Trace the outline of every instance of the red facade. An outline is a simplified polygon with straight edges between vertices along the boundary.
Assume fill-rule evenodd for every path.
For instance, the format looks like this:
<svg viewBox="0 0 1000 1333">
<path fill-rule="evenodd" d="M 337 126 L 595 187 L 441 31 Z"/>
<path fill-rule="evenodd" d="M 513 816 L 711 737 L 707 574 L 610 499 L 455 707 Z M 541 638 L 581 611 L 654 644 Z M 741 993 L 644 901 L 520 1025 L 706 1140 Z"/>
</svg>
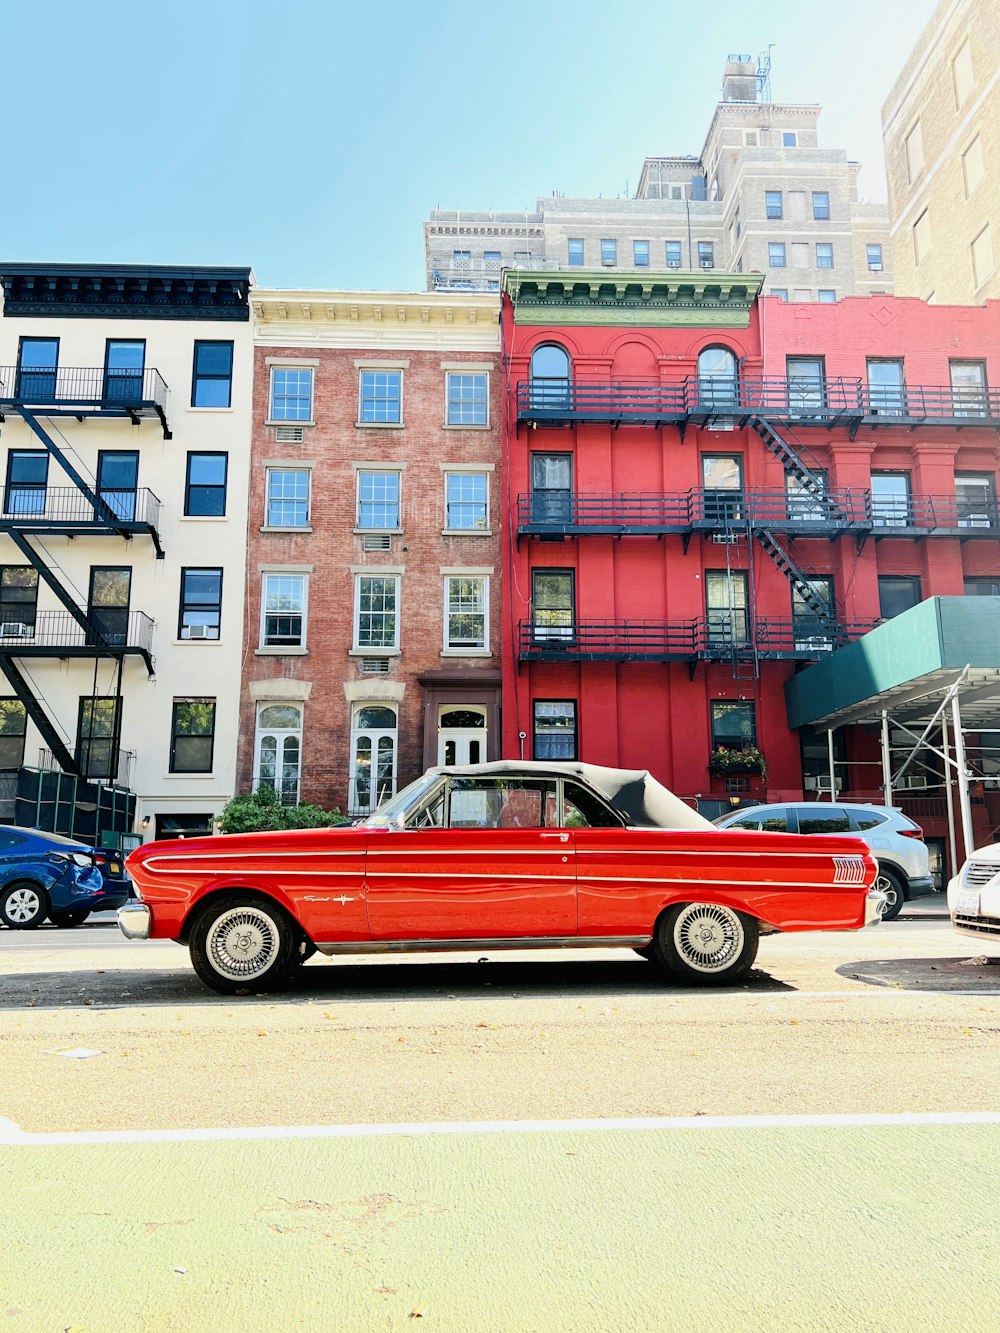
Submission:
<svg viewBox="0 0 1000 1333">
<path fill-rule="evenodd" d="M 825 735 L 805 742 L 787 726 L 783 685 L 791 674 L 917 600 L 936 595 L 1000 592 L 1000 525 L 997 514 L 1000 353 L 1000 305 L 950 309 L 907 299 L 861 297 L 826 306 L 747 301 L 746 327 L 721 326 L 716 306 L 711 327 L 646 326 L 624 287 L 606 297 L 594 323 L 578 323 L 570 300 L 545 292 L 511 285 L 502 310 L 507 378 L 503 449 L 508 510 L 504 574 L 504 755 L 577 757 L 596 763 L 647 769 L 678 794 L 701 801 L 809 799 L 827 768 Z M 844 799 L 879 800 L 878 738 L 856 728 L 838 741 L 838 779 Z M 933 836 L 944 831 L 943 801 L 915 794 L 901 801 Z M 750 771 L 711 772 L 718 746 L 742 750 Z M 987 809 L 976 815 L 986 841 Z M 552 322 L 538 323 L 551 300 Z M 570 365 L 562 381 L 559 349 Z M 616 301 L 621 320 L 606 323 Z"/>
</svg>

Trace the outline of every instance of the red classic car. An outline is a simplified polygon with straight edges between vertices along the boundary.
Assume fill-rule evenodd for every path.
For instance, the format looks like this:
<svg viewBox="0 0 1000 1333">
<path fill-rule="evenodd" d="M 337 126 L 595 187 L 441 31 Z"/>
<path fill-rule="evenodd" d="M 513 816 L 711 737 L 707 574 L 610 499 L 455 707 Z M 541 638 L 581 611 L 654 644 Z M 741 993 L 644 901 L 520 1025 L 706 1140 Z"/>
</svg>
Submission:
<svg viewBox="0 0 1000 1333">
<path fill-rule="evenodd" d="M 680 980 L 700 985 L 729 984 L 744 976 L 755 959 L 760 933 L 858 928 L 877 922 L 882 895 L 872 890 L 878 867 L 866 845 L 852 838 L 719 830 L 643 771 L 610 769 L 581 763 L 497 762 L 429 770 L 359 826 L 148 843 L 128 856 L 127 867 L 142 901 L 118 911 L 119 926 L 128 938 L 169 938 L 188 945 L 194 969 L 209 986 L 223 993 L 274 988 L 317 950 L 329 954 L 611 946 L 631 947 Z"/>
</svg>

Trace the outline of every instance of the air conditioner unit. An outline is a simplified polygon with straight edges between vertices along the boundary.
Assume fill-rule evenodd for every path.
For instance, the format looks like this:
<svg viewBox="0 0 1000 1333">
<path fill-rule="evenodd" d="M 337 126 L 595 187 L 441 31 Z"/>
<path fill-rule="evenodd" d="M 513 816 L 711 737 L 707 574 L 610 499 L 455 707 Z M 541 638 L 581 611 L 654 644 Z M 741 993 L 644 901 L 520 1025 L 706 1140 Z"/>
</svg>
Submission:
<svg viewBox="0 0 1000 1333">
<path fill-rule="evenodd" d="M 901 786 L 906 788 L 915 789 L 925 789 L 928 785 L 928 777 L 924 774 L 904 774 L 901 781 Z"/>
<path fill-rule="evenodd" d="M 883 271 L 883 265 L 881 261 L 875 261 L 868 264 L 869 271 L 875 272 L 879 272 Z"/>
<path fill-rule="evenodd" d="M 669 260 L 665 263 L 667 268 L 675 269 L 679 269 L 681 266 L 681 260 Z"/>
<path fill-rule="evenodd" d="M 210 639 L 216 637 L 217 631 L 216 626 L 202 625 L 191 625 L 184 628 L 186 632 L 184 636 L 189 639 Z"/>
<path fill-rule="evenodd" d="M 715 267 L 714 260 L 710 260 L 702 259 L 700 262 L 700 267 L 703 269 L 712 269 Z"/>
<path fill-rule="evenodd" d="M 0 625 L 0 637 L 9 638 L 28 638 L 34 636 L 34 627 L 22 622 L 5 622 Z"/>
<path fill-rule="evenodd" d="M 810 781 L 814 784 L 811 788 L 809 785 L 810 779 L 805 780 L 806 789 L 827 792 L 831 792 L 831 779 L 829 774 L 824 775 L 818 775 Z M 839 793 L 840 789 L 839 784 L 833 788 L 835 794 Z"/>
<path fill-rule="evenodd" d="M 617 261 L 615 260 L 602 260 L 602 266 L 612 268 L 616 267 Z"/>
</svg>

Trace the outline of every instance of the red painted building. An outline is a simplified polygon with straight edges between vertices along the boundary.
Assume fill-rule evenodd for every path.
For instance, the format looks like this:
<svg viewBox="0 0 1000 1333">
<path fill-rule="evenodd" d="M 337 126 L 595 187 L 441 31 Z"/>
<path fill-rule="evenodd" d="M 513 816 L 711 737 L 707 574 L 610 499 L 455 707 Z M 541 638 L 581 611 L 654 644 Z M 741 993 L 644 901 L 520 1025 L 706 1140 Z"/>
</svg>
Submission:
<svg viewBox="0 0 1000 1333">
<path fill-rule="evenodd" d="M 505 274 L 502 323 L 505 361 L 504 481 L 509 509 L 504 560 L 504 752 L 643 768 L 711 813 L 739 799 L 798 800 L 829 789 L 827 740 L 788 728 L 783 686 L 792 674 L 926 596 L 1000 593 L 1000 527 L 996 501 L 1000 386 L 1000 305 L 956 309 L 896 298 L 857 298 L 826 306 L 756 299 L 760 276 L 671 273 L 609 283 L 607 273 L 512 273 Z M 844 799 L 881 799 L 878 738 L 856 727 L 837 734 L 837 785 Z M 915 784 L 900 800 L 934 837 L 943 833 L 942 797 Z M 983 802 L 977 816 L 984 842 L 995 819 Z"/>
</svg>

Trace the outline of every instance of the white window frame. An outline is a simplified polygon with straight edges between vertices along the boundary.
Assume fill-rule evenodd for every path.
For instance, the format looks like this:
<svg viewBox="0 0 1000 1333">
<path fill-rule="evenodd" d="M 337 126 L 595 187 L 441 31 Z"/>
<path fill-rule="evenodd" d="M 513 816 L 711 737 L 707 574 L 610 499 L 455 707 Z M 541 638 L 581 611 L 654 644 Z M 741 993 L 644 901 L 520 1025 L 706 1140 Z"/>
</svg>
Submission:
<svg viewBox="0 0 1000 1333">
<path fill-rule="evenodd" d="M 454 570 L 444 575 L 443 628 L 442 655 L 453 656 L 490 656 L 490 573 L 477 569 Z M 450 613 L 450 585 L 453 580 L 476 580 L 482 583 L 483 622 L 484 628 L 482 645 L 453 645 L 450 641 L 451 637 L 449 627 Z"/>
<path fill-rule="evenodd" d="M 487 429 L 490 425 L 490 371 L 477 368 L 466 370 L 455 368 L 451 368 L 445 371 L 445 401 L 444 424 L 449 427 L 465 429 Z M 452 376 L 472 377 L 477 376 L 485 379 L 485 420 L 473 422 L 459 421 L 453 421 L 450 416 L 451 407 L 450 384 Z"/>
<path fill-rule="evenodd" d="M 377 788 L 378 768 L 378 740 L 391 735 L 393 742 L 391 788 L 383 798 L 389 799 L 396 794 L 398 771 L 399 733 L 399 705 L 394 701 L 379 699 L 355 700 L 351 706 L 348 813 L 354 816 L 369 814 L 379 806 L 377 790 L 370 791 L 370 795 L 376 798 L 373 804 L 371 799 L 365 809 L 356 801 L 357 759 L 357 741 L 362 737 L 370 737 L 372 748 L 373 787 Z M 362 710 L 368 707 L 383 707 L 395 714 L 396 728 L 360 728 L 356 722 Z"/>
<path fill-rule="evenodd" d="M 491 523 L 490 466 L 484 465 L 462 465 L 448 464 L 443 466 L 444 508 L 445 523 L 442 530 L 443 534 L 456 534 L 466 536 L 492 535 Z M 449 498 L 448 489 L 450 477 L 463 475 L 483 476 L 485 483 L 485 523 L 483 527 L 452 527 L 449 521 Z"/>
<path fill-rule="evenodd" d="M 263 735 L 280 733 L 280 739 L 276 751 L 276 777 L 280 774 L 283 758 L 283 741 L 295 737 L 298 741 L 298 771 L 296 780 L 295 801 L 288 804 L 297 804 L 301 794 L 302 758 L 304 707 L 298 700 L 277 699 L 257 701 L 255 717 L 253 776 L 253 791 L 259 790 L 261 779 L 261 740 Z M 285 728 L 263 727 L 261 721 L 262 714 L 267 708 L 276 706 L 297 708 L 299 715 L 299 728 Z M 279 780 L 275 788 L 281 798 L 283 794 Z"/>
<path fill-rule="evenodd" d="M 369 533 L 402 533 L 403 479 L 403 469 L 398 465 L 390 466 L 364 464 L 356 466 L 355 532 L 360 534 Z M 364 526 L 361 522 L 361 496 L 362 476 L 379 475 L 394 475 L 398 478 L 397 526 Z M 370 501 L 367 503 L 390 503 L 387 501 Z"/>
<path fill-rule="evenodd" d="M 311 468 L 292 463 L 286 464 L 275 463 L 265 465 L 265 500 L 264 527 L 269 530 L 279 530 L 291 532 L 304 532 L 310 530 L 312 513 Z M 271 522 L 271 484 L 272 476 L 279 473 L 297 473 L 304 474 L 307 480 L 306 491 L 306 512 L 304 524 L 276 524 Z"/>
<path fill-rule="evenodd" d="M 269 363 L 268 396 L 268 424 L 283 425 L 314 425 L 315 369 L 311 364 L 300 364 L 294 361 L 288 362 L 273 362 Z M 309 379 L 309 408 L 307 417 L 291 416 L 275 417 L 274 382 L 276 372 L 294 371 L 307 374 Z"/>
<path fill-rule="evenodd" d="M 291 569 L 273 568 L 261 570 L 261 587 L 258 652 L 270 654 L 300 654 L 307 651 L 309 572 L 301 569 Z M 267 644 L 266 639 L 267 596 L 268 581 L 273 578 L 287 578 L 300 579 L 302 585 L 301 632 L 299 644 Z"/>
<path fill-rule="evenodd" d="M 399 429 L 404 426 L 404 414 L 405 368 L 398 366 L 372 365 L 360 365 L 358 372 L 357 425 L 366 428 Z M 399 376 L 399 416 L 397 420 L 377 420 L 367 421 L 363 419 L 364 375 L 395 375 Z"/>
<path fill-rule="evenodd" d="M 353 618 L 353 641 L 352 654 L 375 657 L 400 654 L 401 624 L 401 574 L 395 570 L 390 571 L 367 566 L 363 572 L 355 571 Z M 361 645 L 360 640 L 360 595 L 361 581 L 367 578 L 390 579 L 395 583 L 394 640 L 393 645 Z"/>
</svg>

